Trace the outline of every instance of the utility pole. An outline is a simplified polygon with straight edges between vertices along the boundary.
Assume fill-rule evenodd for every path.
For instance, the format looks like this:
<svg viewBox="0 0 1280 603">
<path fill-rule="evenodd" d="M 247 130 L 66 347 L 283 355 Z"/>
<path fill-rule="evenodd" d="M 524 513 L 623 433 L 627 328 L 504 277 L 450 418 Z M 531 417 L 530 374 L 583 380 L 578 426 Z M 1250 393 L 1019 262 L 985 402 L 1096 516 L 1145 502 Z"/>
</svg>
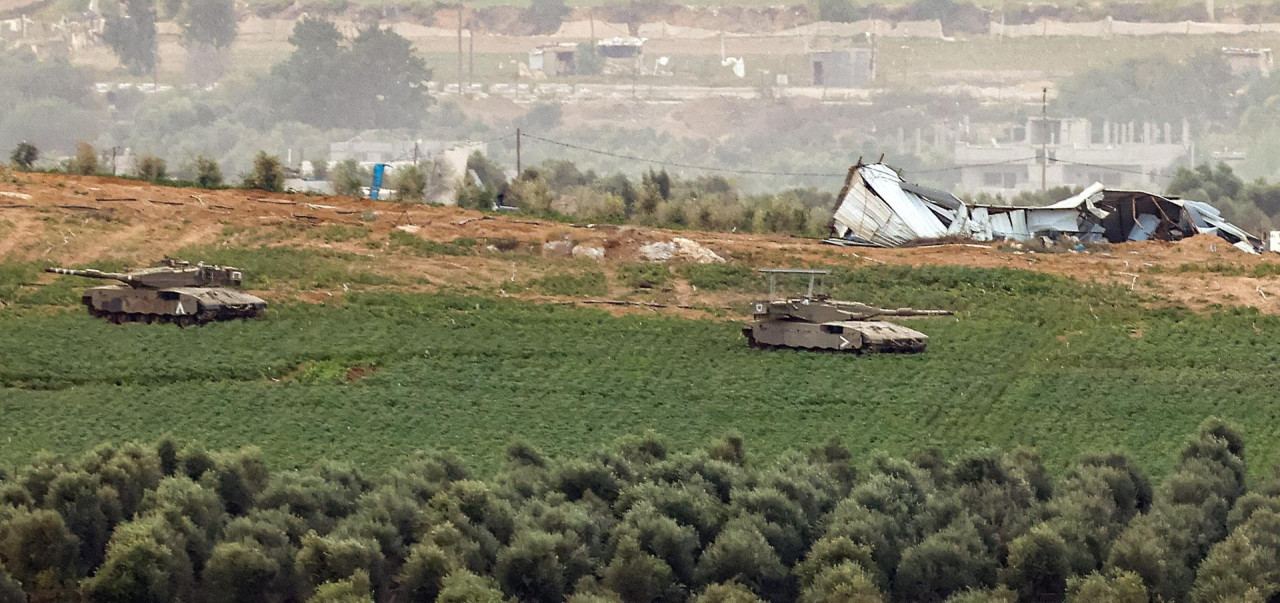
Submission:
<svg viewBox="0 0 1280 603">
<path fill-rule="evenodd" d="M 517 174 L 516 178 L 519 179 L 522 172 L 521 141 L 521 129 L 517 127 L 516 134 L 516 148 L 517 170 Z"/>
<path fill-rule="evenodd" d="M 413 154 L 413 164 L 418 167 L 419 163 L 419 142 L 415 141 L 414 145 Z"/>
<path fill-rule="evenodd" d="M 1041 152 L 1042 156 L 1041 185 L 1042 192 L 1046 190 L 1048 157 L 1047 152 L 1047 143 L 1049 135 L 1049 124 L 1047 120 L 1047 86 L 1042 91 L 1042 147 Z"/>
<path fill-rule="evenodd" d="M 458 6 L 457 43 L 458 49 L 457 70 L 459 94 L 461 100 L 464 95 L 463 80 L 464 76 L 463 65 L 463 49 L 462 34 L 463 12 L 463 4 L 460 0 Z"/>
</svg>

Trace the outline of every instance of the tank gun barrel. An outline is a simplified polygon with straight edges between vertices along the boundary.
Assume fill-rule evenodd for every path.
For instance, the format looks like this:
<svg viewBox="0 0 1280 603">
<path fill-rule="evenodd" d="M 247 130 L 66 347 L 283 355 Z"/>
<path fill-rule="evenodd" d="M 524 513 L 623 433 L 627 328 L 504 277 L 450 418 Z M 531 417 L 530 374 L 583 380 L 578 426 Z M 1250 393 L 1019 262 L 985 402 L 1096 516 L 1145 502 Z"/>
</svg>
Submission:
<svg viewBox="0 0 1280 603">
<path fill-rule="evenodd" d="M 944 310 L 920 310 L 907 307 L 894 309 L 879 309 L 880 314 L 888 316 L 940 316 L 953 315 L 954 311 Z"/>
<path fill-rule="evenodd" d="M 94 269 L 90 269 L 78 270 L 53 267 L 45 268 L 45 272 L 68 275 L 108 280 L 116 280 L 128 283 L 131 279 L 129 275 L 111 272 L 105 272 Z"/>
</svg>

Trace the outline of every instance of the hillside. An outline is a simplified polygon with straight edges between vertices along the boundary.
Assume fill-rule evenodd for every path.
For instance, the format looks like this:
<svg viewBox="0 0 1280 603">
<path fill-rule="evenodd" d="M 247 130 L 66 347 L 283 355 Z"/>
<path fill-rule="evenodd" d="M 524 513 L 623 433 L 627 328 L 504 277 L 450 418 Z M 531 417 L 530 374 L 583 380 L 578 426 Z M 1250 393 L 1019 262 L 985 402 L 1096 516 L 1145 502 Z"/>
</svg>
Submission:
<svg viewBox="0 0 1280 603">
<path fill-rule="evenodd" d="M 1273 451 L 1280 439 L 1269 427 L 1276 378 L 1278 264 L 1245 255 L 1212 238 L 1113 246 L 1084 253 L 1035 253 L 1011 247 L 950 245 L 898 250 L 843 249 L 804 239 L 550 222 L 453 209 L 331 198 L 155 187 L 125 180 L 33 175 L 0 185 L 0 408 L 12 427 L 0 463 L 22 462 L 43 448 L 71 453 L 105 440 L 152 439 L 165 432 L 220 448 L 256 443 L 286 466 L 335 457 L 378 468 L 418 448 L 454 448 L 481 469 L 492 467 L 514 433 L 554 454 L 582 453 L 622 435 L 655 428 L 680 447 L 695 446 L 730 430 L 744 434 L 764 456 L 837 435 L 855 452 L 1035 445 L 1057 469 L 1084 450 L 1122 446 L 1156 475 L 1173 465 L 1181 439 L 1210 413 L 1239 422 L 1256 450 Z M 911 320 L 933 339 L 923 356 L 861 356 L 751 351 L 737 332 L 745 302 L 763 292 L 754 267 L 802 265 L 830 267 L 832 293 L 881 305 L 955 309 L 956 317 Z M 245 269 L 248 288 L 274 304 L 264 319 L 183 330 L 166 325 L 113 325 L 91 319 L 76 307 L 83 280 L 40 273 L 44 265 L 115 268 L 149 264 L 166 256 L 233 264 Z M 648 264 L 637 257 L 641 245 L 686 236 L 728 260 L 726 264 Z M 605 251 L 600 262 L 549 254 L 543 243 L 567 239 Z M 666 305 L 577 307 L 603 298 Z M 1252 470 L 1273 465 L 1277 455 L 1267 451 L 1247 459 Z"/>
</svg>

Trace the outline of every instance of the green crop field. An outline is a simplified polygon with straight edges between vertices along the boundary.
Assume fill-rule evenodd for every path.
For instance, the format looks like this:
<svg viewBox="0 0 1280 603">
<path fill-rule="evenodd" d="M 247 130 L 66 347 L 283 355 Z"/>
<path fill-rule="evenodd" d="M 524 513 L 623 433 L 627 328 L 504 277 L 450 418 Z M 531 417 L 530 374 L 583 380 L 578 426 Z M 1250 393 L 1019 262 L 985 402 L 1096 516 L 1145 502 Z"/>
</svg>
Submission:
<svg viewBox="0 0 1280 603">
<path fill-rule="evenodd" d="M 1279 319 L 1245 309 L 1198 315 L 1181 309 L 1155 309 L 1123 288 L 1095 286 L 1025 271 L 933 267 L 837 269 L 832 293 L 885 305 L 956 309 L 958 316 L 910 321 L 933 338 L 926 354 L 913 356 L 861 356 L 748 349 L 732 321 L 692 320 L 650 315 L 616 317 L 601 311 L 453 293 L 397 293 L 353 272 L 334 276 L 343 259 L 335 256 L 306 264 L 276 257 L 297 266 L 291 282 L 351 281 L 371 284 L 336 304 L 277 303 L 264 319 L 183 330 L 166 325 L 110 325 L 72 309 L 77 289 L 64 278 L 42 288 L 15 285 L 31 278 L 31 266 L 3 266 L 0 275 L 0 362 L 0 412 L 5 424 L 0 466 L 28 460 L 41 449 L 73 453 L 104 441 L 149 440 L 167 432 L 220 449 L 254 443 L 283 465 L 306 465 L 323 458 L 344 459 L 378 469 L 416 449 L 454 449 L 481 470 L 496 466 L 505 444 L 518 437 L 558 455 L 583 453 L 623 435 L 656 429 L 678 447 L 691 448 L 734 430 L 765 456 L 838 437 L 861 458 L 872 449 L 900 453 L 932 445 L 948 451 L 983 446 L 1035 445 L 1052 467 L 1061 468 L 1082 450 L 1121 447 L 1157 476 L 1172 466 L 1182 439 L 1210 414 L 1237 421 L 1252 445 L 1251 470 L 1274 466 L 1280 435 L 1274 392 L 1280 391 Z M 760 285 L 746 268 L 734 266 L 675 270 L 670 278 L 688 279 L 702 288 L 756 290 Z M 605 275 L 588 272 L 553 284 L 592 289 Z"/>
</svg>

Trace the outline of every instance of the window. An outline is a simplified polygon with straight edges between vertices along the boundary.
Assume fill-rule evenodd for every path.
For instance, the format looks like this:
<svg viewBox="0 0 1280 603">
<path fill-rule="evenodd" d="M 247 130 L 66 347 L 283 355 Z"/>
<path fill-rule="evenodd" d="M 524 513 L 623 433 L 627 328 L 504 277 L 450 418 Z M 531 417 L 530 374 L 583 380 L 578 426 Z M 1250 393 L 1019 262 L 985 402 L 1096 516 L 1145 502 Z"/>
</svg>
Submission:
<svg viewBox="0 0 1280 603">
<path fill-rule="evenodd" d="M 1019 181 L 1017 172 L 998 172 L 992 171 L 983 173 L 983 185 L 987 187 L 1008 188 L 1015 188 Z"/>
</svg>

